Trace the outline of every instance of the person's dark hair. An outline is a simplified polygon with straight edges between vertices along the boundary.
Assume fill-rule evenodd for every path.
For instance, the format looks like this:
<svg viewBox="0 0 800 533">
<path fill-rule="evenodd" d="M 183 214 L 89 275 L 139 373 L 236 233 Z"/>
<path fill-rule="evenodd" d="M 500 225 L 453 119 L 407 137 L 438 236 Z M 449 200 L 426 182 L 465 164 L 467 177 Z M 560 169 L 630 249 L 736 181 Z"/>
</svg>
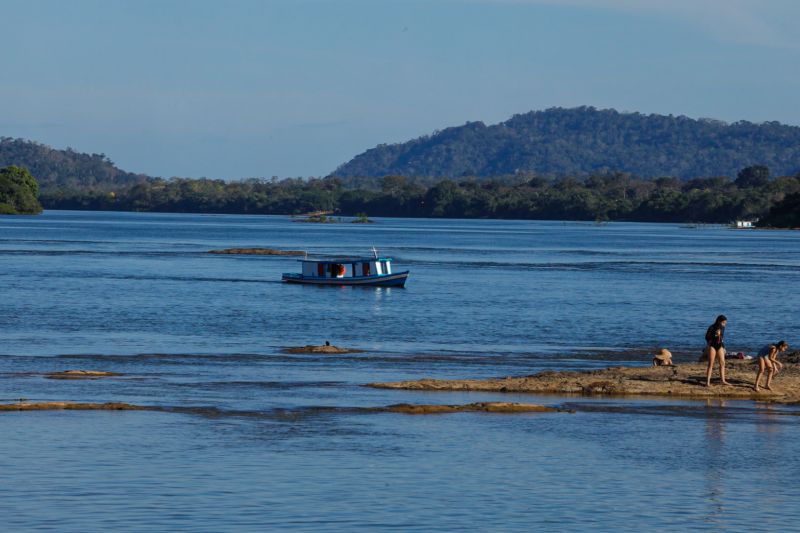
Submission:
<svg viewBox="0 0 800 533">
<path fill-rule="evenodd" d="M 788 344 L 785 340 L 781 340 L 775 344 L 776 347 L 780 349 L 781 347 L 785 347 L 788 348 Z"/>
<path fill-rule="evenodd" d="M 715 324 L 719 324 L 724 321 L 727 321 L 727 317 L 724 315 L 720 315 L 716 318 L 715 323 Z"/>
</svg>

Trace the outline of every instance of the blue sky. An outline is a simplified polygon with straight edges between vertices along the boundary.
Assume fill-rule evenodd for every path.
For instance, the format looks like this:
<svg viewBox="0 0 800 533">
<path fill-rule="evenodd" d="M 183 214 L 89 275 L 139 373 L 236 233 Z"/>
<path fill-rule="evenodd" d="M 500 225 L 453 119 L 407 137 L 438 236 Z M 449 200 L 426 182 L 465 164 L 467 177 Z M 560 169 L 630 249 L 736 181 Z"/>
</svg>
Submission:
<svg viewBox="0 0 800 533">
<path fill-rule="evenodd" d="M 756 121 L 775 120 L 800 126 L 800 34 L 795 27 L 800 18 L 800 2 L 789 0 L 293 0 L 278 1 L 130 0 L 4 0 L 0 9 L 4 25 L 0 62 L 0 135 L 29 138 L 57 147 L 106 154 L 123 169 L 155 175 L 228 178 L 325 175 L 353 156 L 380 143 L 399 142 L 474 119 L 493 124 L 517 113 L 557 106 L 591 105 L 633 111 Z"/>
</svg>

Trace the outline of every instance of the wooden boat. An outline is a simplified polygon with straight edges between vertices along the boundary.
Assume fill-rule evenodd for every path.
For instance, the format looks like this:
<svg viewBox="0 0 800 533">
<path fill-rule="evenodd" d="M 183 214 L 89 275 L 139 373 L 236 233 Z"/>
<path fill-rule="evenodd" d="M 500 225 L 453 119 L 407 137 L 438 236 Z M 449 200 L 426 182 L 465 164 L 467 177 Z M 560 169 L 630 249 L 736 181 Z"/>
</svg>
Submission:
<svg viewBox="0 0 800 533">
<path fill-rule="evenodd" d="M 325 259 L 301 259 L 302 273 L 286 273 L 282 274 L 282 280 L 288 283 L 294 283 L 320 285 L 332 285 L 341 286 L 345 285 L 391 287 L 404 287 L 410 271 L 392 272 L 392 257 L 380 257 L 373 248 L 373 257 L 345 257 Z"/>
</svg>

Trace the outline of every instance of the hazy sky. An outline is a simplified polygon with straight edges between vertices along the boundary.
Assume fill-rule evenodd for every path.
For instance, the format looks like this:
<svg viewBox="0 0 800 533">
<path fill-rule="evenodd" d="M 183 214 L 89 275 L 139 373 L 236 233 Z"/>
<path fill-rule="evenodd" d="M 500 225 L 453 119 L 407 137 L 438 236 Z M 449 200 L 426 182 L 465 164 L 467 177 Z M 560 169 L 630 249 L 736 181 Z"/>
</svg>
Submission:
<svg viewBox="0 0 800 533">
<path fill-rule="evenodd" d="M 380 143 L 394 143 L 474 119 L 493 124 L 517 113 L 557 106 L 591 105 L 622 110 L 753 121 L 776 120 L 800 126 L 800 2 L 793 0 L 372 0 L 183 0 L 3 0 L 0 58 L 0 135 L 33 139 L 57 147 L 105 154 L 126 170 L 162 176 L 221 177 L 325 175 L 355 155 Z"/>
</svg>

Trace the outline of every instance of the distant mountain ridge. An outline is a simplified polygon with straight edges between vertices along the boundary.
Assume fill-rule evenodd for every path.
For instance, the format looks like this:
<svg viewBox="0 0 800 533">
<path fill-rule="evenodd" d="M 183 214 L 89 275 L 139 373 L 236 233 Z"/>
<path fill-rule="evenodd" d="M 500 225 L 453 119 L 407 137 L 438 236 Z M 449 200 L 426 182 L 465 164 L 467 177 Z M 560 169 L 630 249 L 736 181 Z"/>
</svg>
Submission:
<svg viewBox="0 0 800 533">
<path fill-rule="evenodd" d="M 144 181 L 148 178 L 146 175 L 127 172 L 118 168 L 103 154 L 89 154 L 77 152 L 69 148 L 65 150 L 55 149 L 40 143 L 23 139 L 7 137 L 0 137 L 0 168 L 12 165 L 27 168 L 38 181 L 40 189 L 44 192 L 61 189 L 70 190 L 112 190 L 131 186 Z"/>
<path fill-rule="evenodd" d="M 341 177 L 377 177 L 392 175 L 449 178 L 468 176 L 495 176 L 522 173 L 575 176 L 616 171 L 628 172 L 644 177 L 674 176 L 686 179 L 704 176 L 735 176 L 740 169 L 755 164 L 769 167 L 773 175 L 793 175 L 800 171 L 800 128 L 775 122 L 757 123 L 742 121 L 729 124 L 718 120 L 635 113 L 622 113 L 612 109 L 599 110 L 593 107 L 555 108 L 516 115 L 504 122 L 488 126 L 481 122 L 468 122 L 462 126 L 452 127 L 404 143 L 377 145 L 338 167 L 331 175 Z"/>
</svg>

